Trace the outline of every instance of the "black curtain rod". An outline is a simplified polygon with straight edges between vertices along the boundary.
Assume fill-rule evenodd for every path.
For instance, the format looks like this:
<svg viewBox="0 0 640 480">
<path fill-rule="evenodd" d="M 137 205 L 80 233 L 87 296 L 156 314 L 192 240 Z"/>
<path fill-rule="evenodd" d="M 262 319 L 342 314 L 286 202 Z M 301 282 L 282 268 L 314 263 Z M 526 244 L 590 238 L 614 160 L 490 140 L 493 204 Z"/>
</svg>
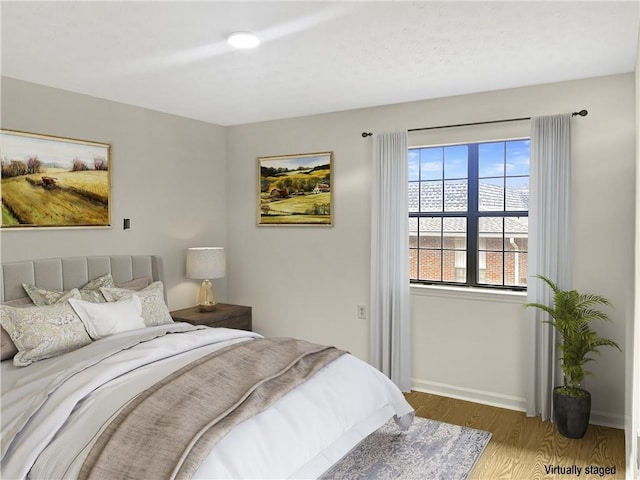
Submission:
<svg viewBox="0 0 640 480">
<path fill-rule="evenodd" d="M 430 130 L 448 128 L 470 126 L 490 124 L 511 122 L 529 120 L 532 118 L 530 117 L 522 117 L 520 118 L 516 118 L 497 120 L 486 121 L 457 124 L 437 126 L 427 127 L 408 129 L 408 132 Z M 583 109 L 572 113 L 572 116 L 587 116 L 588 110 Z M 362 137 L 365 138 L 373 135 L 373 132 L 362 132 Z"/>
</svg>

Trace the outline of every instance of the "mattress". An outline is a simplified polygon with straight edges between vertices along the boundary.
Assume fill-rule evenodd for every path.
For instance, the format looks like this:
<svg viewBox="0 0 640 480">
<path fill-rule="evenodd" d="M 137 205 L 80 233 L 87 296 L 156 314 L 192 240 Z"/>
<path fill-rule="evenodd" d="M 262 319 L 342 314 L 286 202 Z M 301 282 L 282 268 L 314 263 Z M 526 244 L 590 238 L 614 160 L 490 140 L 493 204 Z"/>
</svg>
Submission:
<svg viewBox="0 0 640 480">
<path fill-rule="evenodd" d="M 223 328 L 195 327 L 184 322 L 123 332 L 103 338 L 72 352 L 36 362 L 26 367 L 15 367 L 10 360 L 2 362 L 2 453 L 1 470 L 2 478 L 76 478 L 87 454 L 112 418 L 136 396 L 168 375 L 200 357 L 237 342 L 250 342 L 261 337 L 257 333 Z M 413 410 L 393 383 L 378 371 L 352 355 L 346 354 L 333 361 L 266 409 L 237 426 L 219 441 L 201 464 L 194 478 L 317 478 L 363 439 L 393 417 L 401 428 L 408 428 L 413 416 Z"/>
</svg>

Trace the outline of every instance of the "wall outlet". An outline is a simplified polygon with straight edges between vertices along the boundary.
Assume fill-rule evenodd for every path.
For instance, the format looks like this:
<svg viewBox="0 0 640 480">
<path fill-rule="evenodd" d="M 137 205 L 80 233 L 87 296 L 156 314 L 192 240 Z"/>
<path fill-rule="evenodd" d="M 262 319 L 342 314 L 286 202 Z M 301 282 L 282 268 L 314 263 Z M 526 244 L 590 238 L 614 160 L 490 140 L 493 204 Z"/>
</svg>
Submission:
<svg viewBox="0 0 640 480">
<path fill-rule="evenodd" d="M 367 317 L 366 306 L 364 305 L 358 305 L 357 310 L 359 319 L 366 319 Z"/>
</svg>

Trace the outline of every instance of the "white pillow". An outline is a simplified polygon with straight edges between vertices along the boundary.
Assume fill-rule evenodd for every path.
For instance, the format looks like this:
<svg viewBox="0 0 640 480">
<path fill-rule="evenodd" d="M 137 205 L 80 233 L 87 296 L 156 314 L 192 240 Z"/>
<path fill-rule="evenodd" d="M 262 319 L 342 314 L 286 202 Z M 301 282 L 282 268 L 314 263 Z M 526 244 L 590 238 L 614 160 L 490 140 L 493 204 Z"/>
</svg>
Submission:
<svg viewBox="0 0 640 480">
<path fill-rule="evenodd" d="M 139 298 L 135 296 L 130 296 L 119 301 L 111 303 L 95 303 L 82 300 L 73 299 L 69 299 L 69 302 L 77 314 L 80 318 L 91 338 L 95 340 L 117 333 L 146 327 L 145 323 L 141 316 L 142 306 Z"/>
<path fill-rule="evenodd" d="M 101 288 L 100 290 L 108 302 L 114 302 L 126 297 L 135 296 L 140 299 L 142 306 L 142 316 L 147 326 L 154 326 L 174 323 L 163 297 L 164 288 L 162 282 L 156 281 L 147 287 L 138 291 L 116 288 Z"/>
</svg>

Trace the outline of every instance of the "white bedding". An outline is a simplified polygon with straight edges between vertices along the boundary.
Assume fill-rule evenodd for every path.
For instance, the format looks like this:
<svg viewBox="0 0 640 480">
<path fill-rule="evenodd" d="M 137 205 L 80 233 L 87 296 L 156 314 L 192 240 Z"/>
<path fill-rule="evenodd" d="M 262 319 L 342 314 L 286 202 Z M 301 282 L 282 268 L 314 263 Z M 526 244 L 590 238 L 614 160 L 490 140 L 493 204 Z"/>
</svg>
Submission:
<svg viewBox="0 0 640 480">
<path fill-rule="evenodd" d="M 2 478 L 75 478 L 97 435 L 113 415 L 134 396 L 192 360 L 231 343 L 259 337 L 256 333 L 229 329 L 198 327 L 178 323 L 125 332 L 104 338 L 78 350 L 24 367 L 14 367 L 9 360 L 2 362 L 2 453 L 1 470 Z M 216 446 L 196 474 L 196 478 L 316 478 L 361 440 L 395 415 L 402 418 L 405 428 L 413 417 L 413 411 L 395 385 L 374 368 L 350 355 L 343 355 L 263 412 L 239 425 Z"/>
</svg>

